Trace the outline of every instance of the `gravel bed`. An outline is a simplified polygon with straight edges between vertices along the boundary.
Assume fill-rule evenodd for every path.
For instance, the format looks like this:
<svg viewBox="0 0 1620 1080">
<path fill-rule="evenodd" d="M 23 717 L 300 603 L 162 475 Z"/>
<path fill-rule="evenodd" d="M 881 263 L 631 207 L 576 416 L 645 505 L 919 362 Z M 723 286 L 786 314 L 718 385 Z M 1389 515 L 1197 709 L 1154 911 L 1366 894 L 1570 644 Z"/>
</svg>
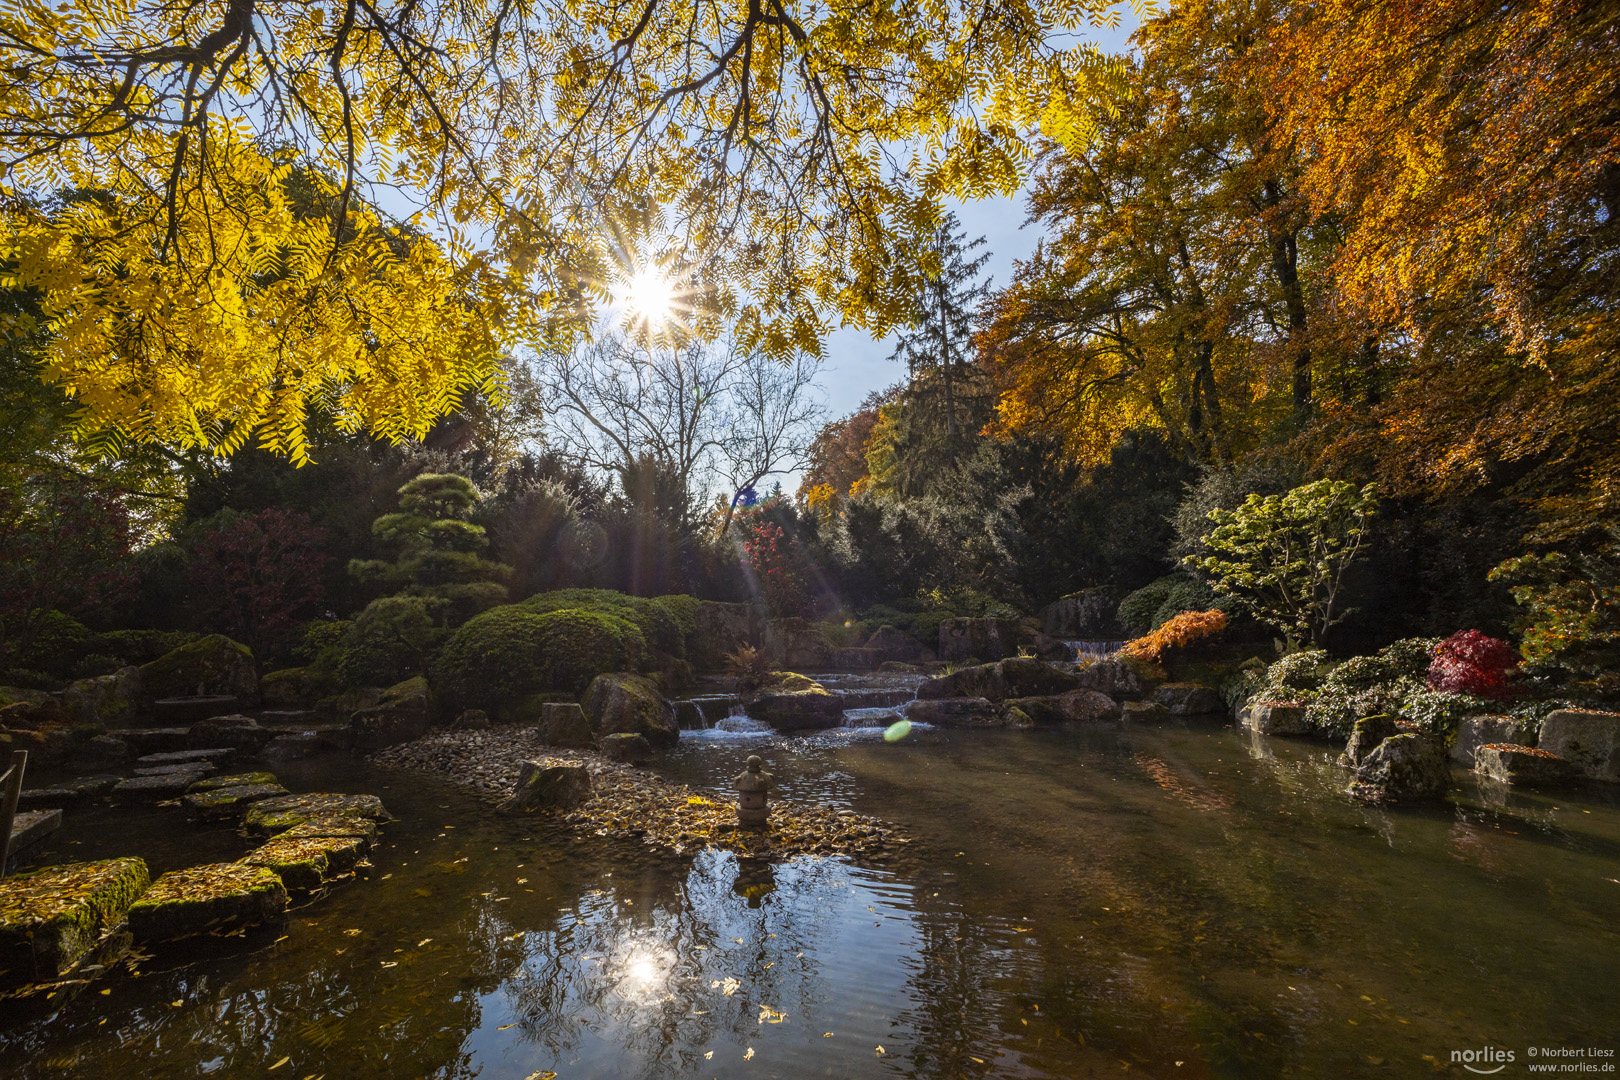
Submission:
<svg viewBox="0 0 1620 1080">
<path fill-rule="evenodd" d="M 522 760 L 581 763 L 588 769 L 592 784 L 592 797 L 573 811 L 538 810 L 578 830 L 599 836 L 633 839 L 678 853 L 712 847 L 730 850 L 748 858 L 775 860 L 805 855 L 871 857 L 894 853 L 911 842 L 892 825 L 845 811 L 787 800 L 771 800 L 771 827 L 763 832 L 736 827 L 736 803 L 669 781 L 646 769 L 608 761 L 593 751 L 556 749 L 545 744 L 532 728 L 510 728 L 439 732 L 376 753 L 369 759 L 377 765 L 435 773 L 479 792 L 492 806 L 502 801 L 516 784 Z"/>
</svg>

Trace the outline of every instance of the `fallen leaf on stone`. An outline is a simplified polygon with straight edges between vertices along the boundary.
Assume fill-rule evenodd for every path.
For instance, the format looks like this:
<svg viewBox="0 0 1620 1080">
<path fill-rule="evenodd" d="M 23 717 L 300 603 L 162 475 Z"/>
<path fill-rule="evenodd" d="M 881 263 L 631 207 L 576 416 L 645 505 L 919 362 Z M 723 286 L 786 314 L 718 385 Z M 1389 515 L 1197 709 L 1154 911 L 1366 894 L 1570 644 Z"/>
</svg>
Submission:
<svg viewBox="0 0 1620 1080">
<path fill-rule="evenodd" d="M 749 1060 L 755 1055 L 753 1050 L 750 1046 L 746 1051 L 744 1057 L 744 1061 Z"/>
<path fill-rule="evenodd" d="M 397 962 L 388 961 L 380 963 L 383 968 L 391 968 L 397 966 Z"/>
<path fill-rule="evenodd" d="M 178 1008 L 183 1006 L 183 1000 L 177 1000 L 170 1003 L 172 1007 Z"/>
<path fill-rule="evenodd" d="M 276 1069 L 286 1064 L 290 1061 L 290 1056 L 285 1056 L 272 1065 L 271 1065 L 267 1071 Z"/>
<path fill-rule="evenodd" d="M 829 1038 L 834 1036 L 834 1032 L 827 1032 L 823 1034 L 823 1038 Z"/>
<path fill-rule="evenodd" d="M 364 932 L 360 929 L 348 929 L 343 931 L 344 934 L 348 936 L 356 936 Z"/>
<path fill-rule="evenodd" d="M 425 938 L 417 943 L 416 947 L 420 948 L 431 942 L 434 939 L 430 938 Z"/>
</svg>

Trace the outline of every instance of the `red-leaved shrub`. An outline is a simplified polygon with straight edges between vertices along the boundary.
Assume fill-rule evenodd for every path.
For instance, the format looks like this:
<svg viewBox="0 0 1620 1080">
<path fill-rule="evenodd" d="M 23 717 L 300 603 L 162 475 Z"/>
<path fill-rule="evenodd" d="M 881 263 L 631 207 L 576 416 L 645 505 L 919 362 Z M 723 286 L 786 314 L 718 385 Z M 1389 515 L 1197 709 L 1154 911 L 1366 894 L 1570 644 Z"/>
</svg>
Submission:
<svg viewBox="0 0 1620 1080">
<path fill-rule="evenodd" d="M 1508 673 L 1518 666 L 1521 658 L 1509 644 L 1474 630 L 1465 630 L 1454 634 L 1437 645 L 1428 672 L 1428 682 L 1432 688 L 1466 694 L 1485 699 L 1504 700 L 1514 697 L 1514 689 L 1507 681 Z"/>
</svg>

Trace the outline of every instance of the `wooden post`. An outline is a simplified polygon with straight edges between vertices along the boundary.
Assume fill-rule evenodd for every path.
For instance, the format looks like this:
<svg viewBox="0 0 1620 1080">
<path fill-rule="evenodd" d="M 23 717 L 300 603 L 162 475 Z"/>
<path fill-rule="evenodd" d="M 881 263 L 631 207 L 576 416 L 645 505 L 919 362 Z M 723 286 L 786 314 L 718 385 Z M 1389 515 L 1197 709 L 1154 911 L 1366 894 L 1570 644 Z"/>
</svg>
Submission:
<svg viewBox="0 0 1620 1080">
<path fill-rule="evenodd" d="M 9 767 L 0 776 L 0 880 L 5 877 L 7 864 L 9 860 L 13 826 L 17 807 L 22 787 L 27 758 L 27 751 L 12 751 Z"/>
</svg>

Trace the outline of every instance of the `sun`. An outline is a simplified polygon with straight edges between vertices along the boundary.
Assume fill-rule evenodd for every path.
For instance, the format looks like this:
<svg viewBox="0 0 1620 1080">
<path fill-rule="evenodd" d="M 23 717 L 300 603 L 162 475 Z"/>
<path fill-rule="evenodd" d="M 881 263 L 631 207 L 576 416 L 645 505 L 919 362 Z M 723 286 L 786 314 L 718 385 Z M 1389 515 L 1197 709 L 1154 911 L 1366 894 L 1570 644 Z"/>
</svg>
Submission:
<svg viewBox="0 0 1620 1080">
<path fill-rule="evenodd" d="M 649 328 L 656 328 L 661 325 L 671 316 L 676 298 L 674 284 L 655 268 L 645 268 L 628 277 L 624 305 L 627 315 L 636 320 L 645 322 Z"/>
</svg>

